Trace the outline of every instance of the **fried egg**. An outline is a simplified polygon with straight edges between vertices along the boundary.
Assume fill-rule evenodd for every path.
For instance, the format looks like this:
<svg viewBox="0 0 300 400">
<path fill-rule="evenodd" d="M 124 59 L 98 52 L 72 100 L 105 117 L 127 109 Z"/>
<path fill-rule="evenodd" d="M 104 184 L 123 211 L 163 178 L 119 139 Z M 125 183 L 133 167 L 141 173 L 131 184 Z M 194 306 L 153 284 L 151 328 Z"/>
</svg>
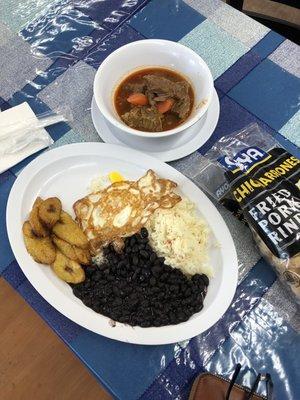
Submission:
<svg viewBox="0 0 300 400">
<path fill-rule="evenodd" d="M 86 235 L 90 243 L 91 249 L 96 255 L 98 250 L 110 243 L 120 243 L 120 239 L 134 234 L 140 230 L 154 211 L 159 208 L 167 209 L 171 208 L 181 200 L 180 196 L 173 191 L 178 185 L 170 180 L 161 179 L 150 169 L 143 177 L 136 181 L 119 181 L 112 183 L 109 187 L 89 195 L 77 201 L 73 206 L 76 216 L 77 221 Z"/>
</svg>

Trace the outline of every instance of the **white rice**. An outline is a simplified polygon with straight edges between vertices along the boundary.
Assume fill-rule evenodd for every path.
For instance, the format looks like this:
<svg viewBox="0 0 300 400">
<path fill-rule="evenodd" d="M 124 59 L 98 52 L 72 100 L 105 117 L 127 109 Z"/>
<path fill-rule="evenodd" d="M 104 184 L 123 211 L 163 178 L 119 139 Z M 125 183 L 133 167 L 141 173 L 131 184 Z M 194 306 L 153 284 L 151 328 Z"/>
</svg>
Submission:
<svg viewBox="0 0 300 400">
<path fill-rule="evenodd" d="M 198 273 L 204 273 L 209 277 L 213 277 L 213 271 L 209 261 L 208 251 L 209 229 L 205 221 L 197 215 L 195 204 L 185 198 L 170 210 L 158 209 L 149 219 L 146 226 L 149 232 L 150 244 L 159 256 L 165 257 L 166 263 L 173 267 L 181 269 L 185 274 L 192 275 Z"/>
</svg>

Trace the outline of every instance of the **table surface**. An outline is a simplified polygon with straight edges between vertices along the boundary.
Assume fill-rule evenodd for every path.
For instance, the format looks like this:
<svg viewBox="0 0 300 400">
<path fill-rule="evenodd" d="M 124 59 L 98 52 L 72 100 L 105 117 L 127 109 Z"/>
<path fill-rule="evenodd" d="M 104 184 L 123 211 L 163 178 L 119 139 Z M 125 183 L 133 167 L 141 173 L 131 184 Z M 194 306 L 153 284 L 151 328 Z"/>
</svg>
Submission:
<svg viewBox="0 0 300 400">
<path fill-rule="evenodd" d="M 68 143 L 100 140 L 92 124 L 90 112 L 93 79 L 97 68 L 109 53 L 128 42 L 146 38 L 162 38 L 182 42 L 201 55 L 211 69 L 221 104 L 220 119 L 212 138 L 194 154 L 182 160 L 170 163 L 186 175 L 190 165 L 220 137 L 255 122 L 267 130 L 289 151 L 299 156 L 300 134 L 299 94 L 300 90 L 300 51 L 298 46 L 218 0 L 106 0 L 40 0 L 0 0 L 0 107 L 2 111 L 25 101 L 29 103 L 37 115 L 50 110 L 66 113 L 72 116 L 70 124 L 61 123 L 47 129 L 55 142 L 52 148 Z M 274 381 L 276 398 L 282 400 L 300 399 L 298 366 L 300 320 L 299 312 L 292 298 L 283 290 L 272 269 L 259 256 L 247 228 L 237 221 L 224 209 L 220 210 L 233 235 L 239 258 L 239 284 L 234 300 L 223 318 L 208 331 L 189 341 L 165 346 L 139 346 L 114 341 L 88 331 L 65 318 L 40 297 L 22 273 L 9 246 L 5 222 L 5 210 L 9 191 L 20 172 L 36 154 L 0 175 L 0 273 L 39 314 L 115 397 L 123 400 L 144 399 L 186 399 L 193 378 L 200 372 L 209 371 L 230 377 L 237 362 L 241 362 L 244 369 L 239 382 L 250 386 L 257 372 L 271 372 Z"/>
</svg>

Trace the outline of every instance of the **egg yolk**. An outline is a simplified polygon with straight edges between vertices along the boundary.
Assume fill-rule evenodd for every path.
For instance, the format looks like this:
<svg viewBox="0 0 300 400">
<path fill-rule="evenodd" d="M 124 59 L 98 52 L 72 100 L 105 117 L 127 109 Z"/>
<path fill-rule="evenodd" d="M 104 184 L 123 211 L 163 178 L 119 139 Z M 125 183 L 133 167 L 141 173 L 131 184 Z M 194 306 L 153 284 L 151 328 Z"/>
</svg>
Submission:
<svg viewBox="0 0 300 400">
<path fill-rule="evenodd" d="M 112 184 L 113 183 L 120 182 L 124 181 L 124 179 L 122 175 L 119 172 L 113 171 L 109 173 L 108 176 Z"/>
</svg>

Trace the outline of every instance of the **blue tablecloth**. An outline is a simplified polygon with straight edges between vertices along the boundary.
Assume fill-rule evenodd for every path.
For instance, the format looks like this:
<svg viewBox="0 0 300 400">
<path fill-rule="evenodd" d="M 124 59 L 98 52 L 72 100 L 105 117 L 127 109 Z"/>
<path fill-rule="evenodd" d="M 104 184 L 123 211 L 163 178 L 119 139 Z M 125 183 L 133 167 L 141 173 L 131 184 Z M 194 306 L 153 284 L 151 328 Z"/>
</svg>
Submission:
<svg viewBox="0 0 300 400">
<path fill-rule="evenodd" d="M 90 109 L 93 79 L 97 68 L 109 53 L 128 42 L 148 38 L 161 38 L 179 41 L 199 53 L 211 68 L 221 105 L 221 112 L 218 125 L 211 139 L 193 155 L 171 164 L 186 174 L 190 165 L 220 137 L 243 127 L 251 122 L 256 122 L 277 138 L 282 145 L 299 157 L 300 131 L 299 95 L 300 91 L 300 51 L 298 46 L 218 0 L 106 0 L 40 0 L 0 0 L 0 107 L 3 111 L 26 100 L 38 115 L 50 110 L 66 113 L 71 122 L 58 124 L 47 129 L 55 142 L 52 147 L 68 143 L 100 140 L 91 122 Z M 39 314 L 115 397 L 123 400 L 144 399 L 186 399 L 193 378 L 200 372 L 206 370 L 230 377 L 237 362 L 241 362 L 245 369 L 239 382 L 249 385 L 258 371 L 271 373 L 275 384 L 275 392 L 277 400 L 295 400 L 300 398 L 299 372 L 300 328 L 299 311 L 294 302 L 282 288 L 270 266 L 260 258 L 248 230 L 223 209 L 219 208 L 233 235 L 239 256 L 240 270 L 239 284 L 234 300 L 224 317 L 208 331 L 189 341 L 165 346 L 139 346 L 113 341 L 90 332 L 73 323 L 55 310 L 34 290 L 19 268 L 9 247 L 5 223 L 5 211 L 8 194 L 18 174 L 36 154 L 0 175 L 0 273 Z"/>
</svg>

